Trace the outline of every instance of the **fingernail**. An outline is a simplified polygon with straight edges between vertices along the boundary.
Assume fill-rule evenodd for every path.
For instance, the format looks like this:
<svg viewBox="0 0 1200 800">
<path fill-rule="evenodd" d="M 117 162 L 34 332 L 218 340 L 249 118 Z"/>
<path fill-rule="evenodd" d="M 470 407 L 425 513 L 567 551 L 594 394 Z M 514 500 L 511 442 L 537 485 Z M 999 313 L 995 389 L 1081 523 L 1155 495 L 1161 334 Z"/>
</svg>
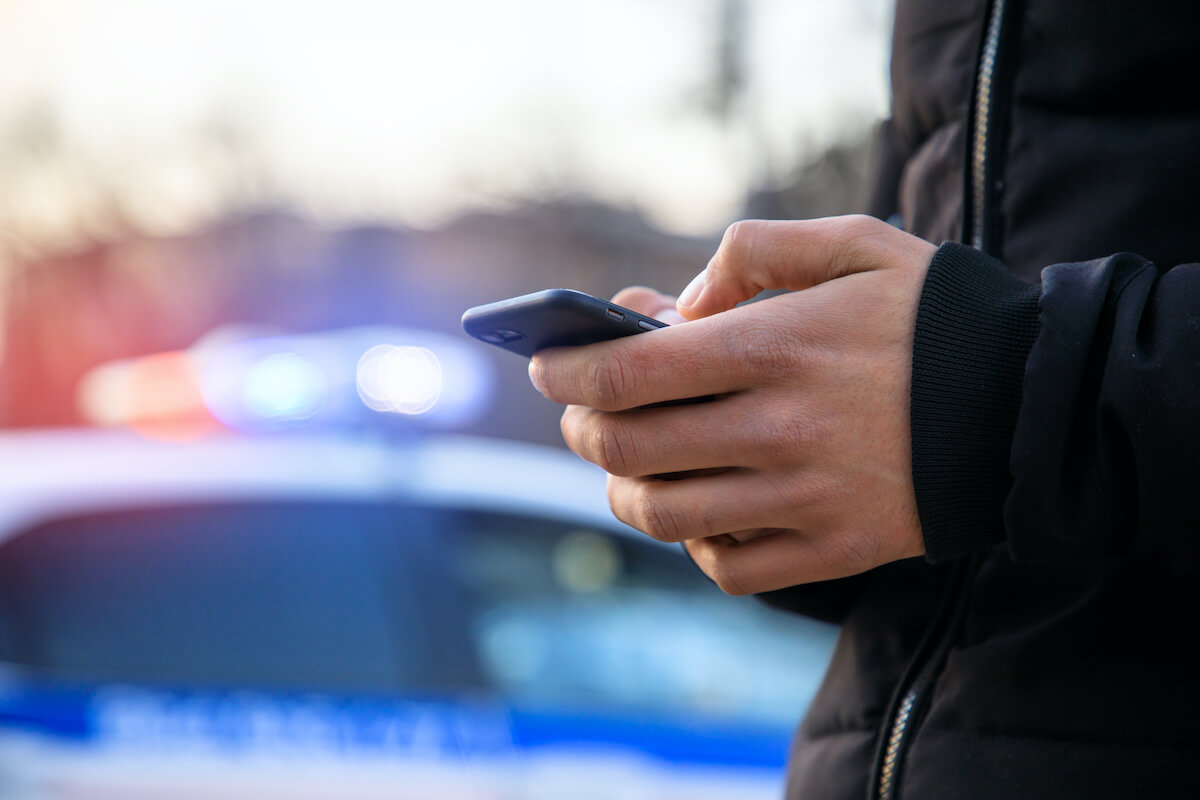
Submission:
<svg viewBox="0 0 1200 800">
<path fill-rule="evenodd" d="M 531 383 L 538 392 L 544 395 L 545 393 L 543 388 L 539 383 L 538 377 L 539 371 L 536 366 L 535 362 L 531 360 L 528 366 L 528 372 Z"/>
<path fill-rule="evenodd" d="M 688 307 L 692 306 L 700 296 L 706 284 L 707 267 L 695 276 L 679 296 L 677 301 L 677 305 Z"/>
</svg>

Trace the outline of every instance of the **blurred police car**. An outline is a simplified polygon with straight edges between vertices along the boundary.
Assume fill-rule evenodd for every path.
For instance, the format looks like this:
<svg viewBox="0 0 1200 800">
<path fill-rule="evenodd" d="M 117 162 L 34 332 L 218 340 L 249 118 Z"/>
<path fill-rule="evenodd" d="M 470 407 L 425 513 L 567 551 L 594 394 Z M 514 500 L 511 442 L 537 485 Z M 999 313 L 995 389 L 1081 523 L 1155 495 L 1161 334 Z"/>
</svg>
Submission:
<svg viewBox="0 0 1200 800">
<path fill-rule="evenodd" d="M 103 367 L 84 384 L 81 398 L 93 418 L 121 428 L 7 433 L 0 444 L 0 798 L 746 798 L 779 796 L 788 740 L 828 662 L 832 630 L 717 591 L 676 548 L 660 545 L 614 521 L 604 502 L 604 474 L 561 450 L 452 433 L 486 389 L 486 370 L 455 343 L 420 332 L 372 328 L 319 337 L 222 335 L 193 350 Z M 347 423 L 361 408 L 399 423 L 384 427 Z"/>
</svg>

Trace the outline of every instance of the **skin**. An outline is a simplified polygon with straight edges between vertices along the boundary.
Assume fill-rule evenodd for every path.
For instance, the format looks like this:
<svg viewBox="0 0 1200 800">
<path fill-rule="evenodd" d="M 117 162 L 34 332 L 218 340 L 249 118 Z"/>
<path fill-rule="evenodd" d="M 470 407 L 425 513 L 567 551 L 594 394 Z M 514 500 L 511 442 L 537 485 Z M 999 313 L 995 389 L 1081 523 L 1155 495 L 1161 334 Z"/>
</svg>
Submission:
<svg viewBox="0 0 1200 800">
<path fill-rule="evenodd" d="M 873 218 L 854 216 L 790 222 L 744 221 L 731 225 L 707 267 L 677 300 L 644 287 L 625 288 L 613 301 L 674 324 L 665 329 L 581 348 L 542 350 L 530 362 L 531 381 L 547 398 L 567 406 L 560 425 L 566 443 L 575 453 L 607 470 L 609 502 L 617 518 L 659 540 L 684 543 L 699 567 L 727 593 L 741 595 L 856 574 L 890 562 L 924 554 L 911 474 L 910 393 L 913 331 L 921 286 L 936 247 Z M 713 395 L 708 402 L 651 407 L 662 402 Z M 739 306 L 766 289 L 796 290 Z"/>
</svg>

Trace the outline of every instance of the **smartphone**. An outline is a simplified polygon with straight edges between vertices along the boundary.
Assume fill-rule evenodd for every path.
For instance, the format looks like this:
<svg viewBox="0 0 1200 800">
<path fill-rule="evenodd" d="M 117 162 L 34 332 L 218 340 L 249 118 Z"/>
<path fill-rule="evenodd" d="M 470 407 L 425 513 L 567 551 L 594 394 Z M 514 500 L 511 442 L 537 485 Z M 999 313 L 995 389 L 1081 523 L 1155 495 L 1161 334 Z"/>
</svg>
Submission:
<svg viewBox="0 0 1200 800">
<path fill-rule="evenodd" d="M 470 308 L 462 316 L 463 329 L 470 335 L 482 341 L 529 358 L 537 351 L 547 347 L 584 345 L 666 327 L 666 323 L 577 290 L 560 288 L 541 291 Z"/>
</svg>

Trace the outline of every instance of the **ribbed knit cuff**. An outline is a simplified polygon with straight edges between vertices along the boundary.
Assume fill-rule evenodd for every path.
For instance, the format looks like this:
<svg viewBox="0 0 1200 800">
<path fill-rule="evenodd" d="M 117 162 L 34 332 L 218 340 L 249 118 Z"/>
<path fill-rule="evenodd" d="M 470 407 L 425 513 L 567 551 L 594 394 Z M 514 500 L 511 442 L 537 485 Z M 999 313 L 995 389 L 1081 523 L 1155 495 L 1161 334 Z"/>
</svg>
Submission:
<svg viewBox="0 0 1200 800">
<path fill-rule="evenodd" d="M 1040 287 L 1015 279 L 1001 263 L 979 251 L 959 244 L 946 242 L 934 255 L 921 295 L 914 338 L 911 421 L 913 477 L 928 561 L 940 562 L 1004 540 L 1003 504 L 1012 482 L 1008 465 L 1013 433 L 1021 401 L 1025 363 L 1039 330 L 1038 309 Z"/>
</svg>

